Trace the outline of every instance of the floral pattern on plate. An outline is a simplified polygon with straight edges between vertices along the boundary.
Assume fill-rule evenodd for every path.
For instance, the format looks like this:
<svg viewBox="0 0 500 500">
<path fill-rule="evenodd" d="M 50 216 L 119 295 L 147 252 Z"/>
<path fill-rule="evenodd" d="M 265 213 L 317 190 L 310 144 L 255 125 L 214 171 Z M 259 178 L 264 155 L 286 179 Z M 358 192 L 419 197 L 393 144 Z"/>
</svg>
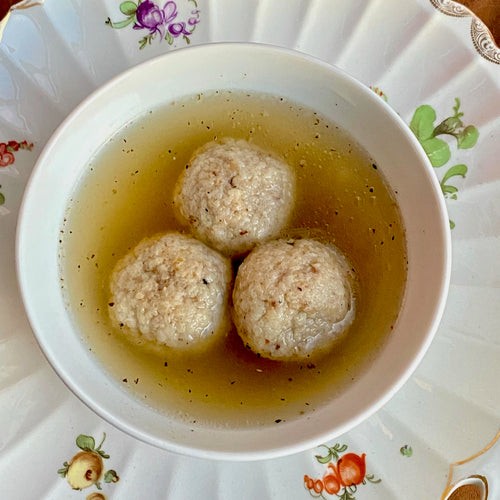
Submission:
<svg viewBox="0 0 500 500">
<path fill-rule="evenodd" d="M 468 177 L 454 176 L 451 183 L 459 189 L 457 201 L 447 197 L 457 227 L 453 234 L 455 264 L 447 313 L 432 346 L 415 375 L 382 411 L 346 435 L 352 449 L 367 451 L 367 467 L 383 480 L 378 485 L 358 485 L 356 499 L 422 499 L 422 485 L 426 486 L 425 498 L 440 498 L 446 486 L 449 464 L 482 448 L 496 432 L 500 416 L 497 395 L 499 268 L 495 248 L 499 234 L 498 132 L 500 126 L 498 100 L 500 65 L 479 55 L 470 38 L 476 19 L 444 15 L 427 0 L 408 0 L 403 10 L 398 0 L 355 0 L 348 2 L 289 0 L 285 6 L 275 0 L 199 2 L 202 12 L 190 44 L 226 41 L 254 41 L 294 48 L 333 63 L 364 82 L 377 82 L 408 125 L 420 104 L 429 104 L 436 113 L 436 125 L 453 114 L 454 96 L 461 97 L 467 120 L 480 130 L 481 137 L 474 149 L 460 150 L 452 136 L 438 135 L 450 142 L 451 161 L 434 171 L 441 177 L 451 165 L 466 163 Z M 15 163 L 0 169 L 0 189 L 6 196 L 11 216 L 0 219 L 2 295 L 0 299 L 2 381 L 0 422 L 3 430 L 0 442 L 0 473 L 2 477 L 2 498 L 101 498 L 112 491 L 114 497 L 184 500 L 188 498 L 299 499 L 312 498 L 303 481 L 305 471 L 319 480 L 329 469 L 312 458 L 317 450 L 282 459 L 253 463 L 214 463 L 208 460 L 193 461 L 145 445 L 109 427 L 106 434 L 113 443 L 113 460 L 119 459 L 118 472 L 128 471 L 121 482 L 76 491 L 54 473 L 63 460 L 83 450 L 53 447 L 54 439 L 62 443 L 74 443 L 75 429 L 88 429 L 87 434 L 99 435 L 103 422 L 68 392 L 55 377 L 38 350 L 24 317 L 15 283 L 14 234 L 22 185 L 38 155 L 14 151 Z M 96 2 L 24 1 L 37 7 L 12 11 L 3 33 L 0 67 L 0 130 L 6 144 L 11 137 L 35 139 L 37 149 L 43 147 L 51 129 L 89 92 L 126 68 L 189 42 L 180 34 L 171 45 L 157 33 L 138 51 L 137 42 L 150 34 L 150 28 L 134 27 L 134 18 L 122 30 L 103 23 L 109 15 L 116 24 L 130 18 L 119 10 L 123 0 Z M 473 461 L 454 466 L 449 484 L 466 493 L 470 475 L 488 478 L 489 499 L 497 497 L 499 442 Z M 178 15 L 175 21 L 187 22 L 195 3 L 177 0 Z M 479 41 L 489 54 L 500 54 L 485 34 Z M 1 180 L 15 174 L 18 162 L 24 168 L 13 186 Z M 50 475 L 35 457 L 52 463 Z M 456 4 L 450 0 L 434 0 L 442 6 Z M 414 453 L 410 459 L 405 444 L 410 442 Z M 161 9 L 167 0 L 152 0 Z"/>
<path fill-rule="evenodd" d="M 158 36 L 160 41 L 166 40 L 169 45 L 173 44 L 175 39 L 181 37 L 188 45 L 190 42 L 190 37 L 194 31 L 199 21 L 199 12 L 196 0 L 187 0 L 188 4 L 190 3 L 192 7 L 186 17 L 180 16 L 177 3 L 171 0 L 167 1 L 162 7 L 150 0 L 139 0 L 138 4 L 129 0 L 121 3 L 119 7 L 120 11 L 126 18 L 119 21 L 113 21 L 108 17 L 106 24 L 115 29 L 121 29 L 131 25 L 134 30 L 145 30 L 150 32 L 138 41 L 141 50 L 153 41 Z"/>
<path fill-rule="evenodd" d="M 325 450 L 323 454 L 316 454 L 315 458 L 318 463 L 326 466 L 326 470 L 321 478 L 310 477 L 308 474 L 304 475 L 304 483 L 305 487 L 313 498 L 326 498 L 325 494 L 332 498 L 336 497 L 342 500 L 355 500 L 355 496 L 359 485 L 366 485 L 368 482 L 376 484 L 381 482 L 381 479 L 376 478 L 373 474 L 366 474 L 366 454 L 344 453 L 348 449 L 347 445 L 337 443 L 331 447 L 322 444 L 321 448 Z"/>
<path fill-rule="evenodd" d="M 111 469 L 105 471 L 104 460 L 109 459 L 110 455 L 103 450 L 102 446 L 106 438 L 105 432 L 101 441 L 96 447 L 96 440 L 91 436 L 81 434 L 76 439 L 76 445 L 81 450 L 72 457 L 69 461 L 65 461 L 62 466 L 57 472 L 61 477 L 66 479 L 73 490 L 81 490 L 95 486 L 98 490 L 102 489 L 101 482 L 110 483 L 115 483 L 119 481 L 119 477 L 115 470 Z M 100 498 L 105 498 L 100 492 L 97 497 L 91 494 L 87 498 L 91 497 L 95 499 Z"/>
<path fill-rule="evenodd" d="M 28 141 L 24 140 L 20 142 L 13 140 L 6 142 L 0 142 L 0 169 L 5 168 L 15 163 L 15 154 L 20 150 L 26 150 L 31 151 L 33 147 L 33 143 L 29 143 Z M 1 190 L 0 191 L 0 206 L 5 203 L 5 196 Z M 0 190 L 2 188 L 0 183 Z"/>
<path fill-rule="evenodd" d="M 452 157 L 450 146 L 444 139 L 437 136 L 449 136 L 455 138 L 457 150 L 472 149 L 476 144 L 479 137 L 479 130 L 473 125 L 465 125 L 462 120 L 464 113 L 460 111 L 461 103 L 460 98 L 455 98 L 455 104 L 452 109 L 453 114 L 442 120 L 437 126 L 435 123 L 437 116 L 435 109 L 429 104 L 420 105 L 415 111 L 409 124 L 410 128 L 418 140 L 434 168 L 439 168 L 448 164 Z M 469 168 L 463 163 L 459 163 L 447 168 L 440 181 L 440 187 L 445 198 L 457 200 L 459 189 L 448 181 L 454 177 L 465 178 Z M 385 101 L 389 101 L 383 90 L 375 86 L 370 86 L 371 89 Z M 454 221 L 450 220 L 450 228 L 454 229 L 455 225 Z"/>
<path fill-rule="evenodd" d="M 5 143 L 0 143 L 0 168 L 9 166 L 15 162 L 15 157 L 14 153 L 18 151 L 23 149 L 31 151 L 33 147 L 33 143 L 29 143 L 25 140 L 19 142 L 12 140 Z"/>
<path fill-rule="evenodd" d="M 424 150 L 434 168 L 442 167 L 448 164 L 452 156 L 449 144 L 439 136 L 451 136 L 455 138 L 457 149 L 470 149 L 476 145 L 479 135 L 477 128 L 472 125 L 464 125 L 462 118 L 464 113 L 460 111 L 460 99 L 456 98 L 453 108 L 453 115 L 446 118 L 435 127 L 436 113 L 433 107 L 427 104 L 419 106 L 414 113 L 410 123 L 410 127 Z M 440 186 L 445 198 L 456 200 L 458 196 L 458 188 L 447 181 L 454 177 L 465 177 L 469 168 L 464 164 L 460 163 L 447 168 L 440 181 Z M 450 220 L 450 227 L 454 229 L 455 223 Z"/>
</svg>

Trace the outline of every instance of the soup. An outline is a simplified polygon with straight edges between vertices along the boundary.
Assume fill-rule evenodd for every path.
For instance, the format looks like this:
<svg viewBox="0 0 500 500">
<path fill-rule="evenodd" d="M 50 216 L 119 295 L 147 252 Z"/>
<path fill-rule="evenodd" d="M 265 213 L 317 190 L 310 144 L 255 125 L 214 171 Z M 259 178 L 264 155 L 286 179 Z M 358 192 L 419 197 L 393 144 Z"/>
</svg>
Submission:
<svg viewBox="0 0 500 500">
<path fill-rule="evenodd" d="M 240 92 L 220 91 L 190 97 L 147 112 L 106 142 L 92 160 L 69 205 L 61 233 L 61 268 L 68 305 L 88 346 L 105 368 L 122 386 L 159 411 L 174 414 L 198 425 L 249 427 L 280 423 L 314 411 L 324 402 L 332 400 L 361 373 L 365 372 L 394 326 L 403 297 L 407 271 L 405 234 L 396 200 L 373 159 L 344 131 L 317 113 L 281 97 Z M 108 313 L 110 276 L 117 261 L 146 236 L 172 230 L 187 231 L 175 218 L 172 202 L 175 182 L 194 151 L 203 144 L 228 137 L 247 140 L 282 157 L 294 170 L 297 181 L 297 193 L 291 221 L 283 235 L 321 236 L 334 244 L 348 257 L 356 277 L 356 316 L 345 338 L 325 355 L 302 362 L 281 362 L 263 359 L 246 349 L 233 327 L 228 324 L 225 338 L 205 351 L 190 353 L 156 345 L 137 337 L 128 337 L 111 323 Z"/>
</svg>

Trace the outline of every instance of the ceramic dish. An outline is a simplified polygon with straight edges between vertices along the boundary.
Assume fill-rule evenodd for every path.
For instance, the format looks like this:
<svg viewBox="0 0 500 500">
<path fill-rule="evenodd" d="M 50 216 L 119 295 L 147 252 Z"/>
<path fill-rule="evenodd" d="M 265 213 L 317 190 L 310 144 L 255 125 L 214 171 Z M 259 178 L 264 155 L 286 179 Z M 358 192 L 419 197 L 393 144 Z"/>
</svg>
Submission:
<svg viewBox="0 0 500 500">
<path fill-rule="evenodd" d="M 499 303 L 500 174 L 497 165 L 500 149 L 497 138 L 500 128 L 500 55 L 485 30 L 476 30 L 475 45 L 470 32 L 477 21 L 452 1 L 409 0 L 402 9 L 399 0 L 290 2 L 202 1 L 180 0 L 155 7 L 159 2 L 145 2 L 139 11 L 133 2 L 48 0 L 14 12 L 3 27 L 0 56 L 0 274 L 2 282 L 0 308 L 1 409 L 0 468 L 2 497 L 10 499 L 51 498 L 152 498 L 328 498 L 413 499 L 445 497 L 452 490 L 488 492 L 488 499 L 499 496 L 498 467 L 500 463 L 498 373 L 500 316 Z M 367 421 L 332 442 L 287 458 L 251 463 L 225 463 L 181 457 L 143 444 L 114 429 L 79 402 L 54 374 L 40 352 L 23 313 L 14 270 L 14 238 L 19 205 L 26 181 L 43 145 L 67 114 L 91 91 L 121 71 L 154 56 L 191 44 L 236 40 L 268 43 L 297 49 L 339 66 L 376 91 L 418 133 L 414 123 L 424 121 L 432 132 L 417 137 L 433 162 L 447 205 L 452 230 L 453 260 L 449 300 L 436 338 L 418 370 L 390 402 Z M 75 483 L 80 465 L 88 474 L 87 483 Z M 86 486 L 82 491 L 71 491 L 71 485 Z"/>
<path fill-rule="evenodd" d="M 450 242 L 446 209 L 432 169 L 413 134 L 392 110 L 363 85 L 329 65 L 300 53 L 261 44 L 213 44 L 185 49 L 157 58 L 124 73 L 93 94 L 77 108 L 53 135 L 43 152 L 28 183 L 19 216 L 17 247 L 18 278 L 26 310 L 41 345 L 53 367 L 78 396 L 99 414 L 130 434 L 163 448 L 205 458 L 236 460 L 264 459 L 301 451 L 342 434 L 373 413 L 401 387 L 422 358 L 438 326 L 447 296 L 450 268 Z M 89 351 L 99 348 L 79 340 L 88 336 L 85 328 L 75 321 L 60 281 L 69 282 L 71 273 L 60 272 L 59 254 L 69 253 L 61 243 L 70 198 L 78 198 L 76 185 L 89 176 L 89 164 L 109 140 L 135 121 L 152 128 L 148 114 L 190 96 L 201 96 L 226 90 L 233 92 L 270 93 L 284 100 L 312 109 L 347 131 L 361 144 L 394 191 L 405 229 L 408 275 L 402 304 L 389 336 L 374 359 L 362 373 L 352 372 L 352 381 L 334 399 L 325 391 L 322 404 L 309 403 L 310 411 L 284 418 L 278 406 L 263 425 L 228 424 L 223 412 L 214 425 L 200 425 L 200 409 L 184 419 L 174 416 L 181 411 L 175 406 L 165 414 L 152 411 L 150 406 L 123 389 L 122 377 L 135 378 L 125 369 L 113 380 Z M 147 155 L 146 147 L 128 136 L 127 145 L 139 156 L 132 165 L 143 170 L 141 155 Z M 381 223 L 375 221 L 378 239 L 376 249 L 370 244 L 373 260 L 380 244 Z M 60 188 L 47 200 L 46 193 L 56 182 Z M 96 265 L 102 264 L 100 251 L 93 246 Z M 372 211 L 377 209 L 370 200 L 370 191 L 365 189 L 365 197 Z M 385 291 L 387 284 L 377 287 L 373 278 L 369 289 Z M 240 422 L 252 419 L 246 413 L 240 413 Z M 360 302 L 371 303 L 360 292 Z M 176 177 L 164 179 L 173 186 Z M 259 369 L 264 376 L 268 369 L 263 365 Z M 172 66 L 178 67 L 178 73 L 171 73 Z M 122 159 L 116 171 L 124 169 Z M 163 355 L 170 359 L 171 350 Z M 311 391 L 310 376 L 306 382 Z M 167 159 L 163 168 L 173 161 Z M 383 314 L 379 305 L 377 315 Z M 233 371 L 229 376 L 238 379 Z"/>
</svg>

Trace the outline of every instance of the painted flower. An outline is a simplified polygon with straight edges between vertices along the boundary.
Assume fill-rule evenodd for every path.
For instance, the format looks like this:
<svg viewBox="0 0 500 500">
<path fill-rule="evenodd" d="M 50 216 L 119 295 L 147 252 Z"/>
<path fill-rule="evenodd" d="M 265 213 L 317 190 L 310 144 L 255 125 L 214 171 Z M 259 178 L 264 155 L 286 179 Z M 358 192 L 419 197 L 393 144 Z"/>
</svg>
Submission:
<svg viewBox="0 0 500 500">
<path fill-rule="evenodd" d="M 133 30 L 147 30 L 148 34 L 142 37 L 139 41 L 139 48 L 142 49 L 148 45 L 159 35 L 159 41 L 165 40 L 171 46 L 177 38 L 182 38 L 188 45 L 190 42 L 190 38 L 200 20 L 200 12 L 198 8 L 197 0 L 187 0 L 187 3 L 192 3 L 195 8 L 186 13 L 184 19 L 178 19 L 179 14 L 176 1 L 168 0 L 163 7 L 151 0 L 139 0 L 138 2 L 130 0 L 123 0 L 119 6 L 120 12 L 126 16 L 123 20 L 113 21 L 108 17 L 105 23 L 115 29 L 122 29 L 132 24 Z"/>
<path fill-rule="evenodd" d="M 83 451 L 76 454 L 69 463 L 66 474 L 66 478 L 68 482 L 73 489 L 79 490 L 87 488 L 97 483 L 101 477 L 103 470 L 103 462 L 101 456 L 93 452 Z"/>
<path fill-rule="evenodd" d="M 188 22 L 189 25 L 191 26 L 195 26 L 200 22 L 199 15 L 200 11 L 198 9 L 194 9 L 196 10 L 191 11 L 192 17 L 189 17 Z"/>
<path fill-rule="evenodd" d="M 136 18 L 136 22 L 133 27 L 135 29 L 148 29 L 151 34 L 158 33 L 164 38 L 165 33 L 165 25 L 168 25 L 177 15 L 177 8 L 175 2 L 171 1 L 167 1 L 163 8 L 161 8 L 150 0 L 145 0 L 137 6 L 135 14 Z"/>
<path fill-rule="evenodd" d="M 0 168 L 7 167 L 15 162 L 15 158 L 14 153 L 20 151 L 18 150 L 23 149 L 31 151 L 33 147 L 33 143 L 29 143 L 25 140 L 20 142 L 12 140 L 5 143 L 0 142 Z M 6 200 L 4 194 L 0 191 L 0 206 L 4 205 Z M 0 184 L 0 188 L 2 187 Z"/>
<path fill-rule="evenodd" d="M 8 144 L 2 143 L 0 143 L 0 167 L 5 167 L 9 165 L 14 163 L 15 159 L 14 155 L 13 154 L 9 149 Z"/>
<path fill-rule="evenodd" d="M 331 462 L 328 466 L 329 471 L 324 475 L 322 480 L 325 488 L 325 491 L 330 494 L 337 494 L 340 490 L 343 485 L 339 477 L 337 469 Z"/>
<path fill-rule="evenodd" d="M 176 22 L 178 23 L 173 23 L 168 26 L 168 30 L 170 34 L 174 37 L 178 37 L 180 35 L 190 35 L 190 30 L 189 32 L 186 28 L 186 23 L 184 22 Z"/>
<path fill-rule="evenodd" d="M 366 474 L 365 454 L 359 455 L 352 453 L 347 453 L 340 458 L 337 463 L 337 469 L 343 485 L 348 486 L 356 485 L 362 483 Z"/>
<path fill-rule="evenodd" d="M 96 492 L 93 492 L 86 497 L 86 500 L 106 500 L 106 498 L 104 494 Z"/>
<path fill-rule="evenodd" d="M 103 459 L 108 459 L 109 455 L 101 449 L 106 437 L 105 433 L 100 443 L 97 447 L 93 437 L 81 434 L 76 439 L 76 444 L 81 451 L 75 454 L 71 460 L 63 462 L 63 467 L 57 471 L 60 476 L 66 479 L 71 487 L 76 490 L 81 490 L 95 486 L 99 491 L 101 488 L 101 479 L 106 483 L 115 483 L 119 481 L 119 477 L 115 470 L 111 469 L 104 472 L 104 463 Z M 89 495 L 87 498 L 91 498 L 97 500 L 103 497 Z"/>
<path fill-rule="evenodd" d="M 15 157 L 13 153 L 18 151 L 21 149 L 29 150 L 31 151 L 33 147 L 33 143 L 29 143 L 25 140 L 19 142 L 12 140 L 5 143 L 0 143 L 0 167 L 5 167 L 9 165 L 14 163 Z"/>
<path fill-rule="evenodd" d="M 316 479 L 308 475 L 304 475 L 304 486 L 314 498 L 325 498 L 324 493 L 330 495 L 334 495 L 344 500 L 355 500 L 354 494 L 357 490 L 357 486 L 368 482 L 377 484 L 382 480 L 375 478 L 374 474 L 366 474 L 366 454 L 344 453 L 346 454 L 340 455 L 347 450 L 347 445 L 338 443 L 331 447 L 322 445 L 328 452 L 324 455 L 319 454 L 315 456 L 316 460 L 321 464 L 326 465 L 327 469 L 322 478 Z"/>
</svg>

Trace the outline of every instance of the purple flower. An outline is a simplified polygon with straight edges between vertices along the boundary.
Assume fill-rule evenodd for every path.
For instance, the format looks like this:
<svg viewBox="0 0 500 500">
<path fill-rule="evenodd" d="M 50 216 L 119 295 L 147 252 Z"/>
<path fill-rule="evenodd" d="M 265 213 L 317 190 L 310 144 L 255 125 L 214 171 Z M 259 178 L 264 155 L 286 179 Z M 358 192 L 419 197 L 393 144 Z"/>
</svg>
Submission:
<svg viewBox="0 0 500 500">
<path fill-rule="evenodd" d="M 177 15 L 177 8 L 175 2 L 168 0 L 162 9 L 150 0 L 143 0 L 138 6 L 136 12 L 136 22 L 133 27 L 135 29 L 148 29 L 151 34 L 159 33 L 163 38 L 165 34 L 165 25 L 172 21 Z"/>
<path fill-rule="evenodd" d="M 168 30 L 170 34 L 174 37 L 176 37 L 182 34 L 183 35 L 189 35 L 192 33 L 186 29 L 186 23 L 184 22 L 179 22 L 177 23 L 173 23 L 168 26 Z"/>
<path fill-rule="evenodd" d="M 197 26 L 195 25 L 199 23 L 199 12 L 201 12 L 197 9 L 191 11 L 192 16 L 188 18 L 188 24 L 191 26 Z"/>
<path fill-rule="evenodd" d="M 163 9 L 163 10 L 165 14 L 165 24 L 167 24 L 174 19 L 177 15 L 177 9 L 176 5 L 174 1 L 167 1 Z"/>
</svg>

